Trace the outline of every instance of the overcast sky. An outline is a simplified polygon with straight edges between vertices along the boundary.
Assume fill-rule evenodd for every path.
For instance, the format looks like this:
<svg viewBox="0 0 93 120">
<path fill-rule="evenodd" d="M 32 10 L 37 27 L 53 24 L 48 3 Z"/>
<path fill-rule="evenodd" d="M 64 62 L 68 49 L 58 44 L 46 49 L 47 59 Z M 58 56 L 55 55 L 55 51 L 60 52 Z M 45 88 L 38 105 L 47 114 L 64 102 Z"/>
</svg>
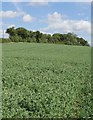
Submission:
<svg viewBox="0 0 93 120">
<path fill-rule="evenodd" d="M 89 43 L 91 39 L 91 3 L 89 2 L 3 2 L 2 5 L 2 10 L 0 10 L 0 18 L 3 18 L 1 22 L 0 20 L 0 25 L 2 25 L 2 29 L 6 30 L 6 28 L 13 26 L 15 26 L 15 28 L 20 27 L 24 27 L 29 30 L 40 30 L 41 32 L 53 34 L 54 33 L 64 33 L 73 32 L 79 36 L 85 38 Z M 0 31 L 2 31 L 1 29 Z"/>
</svg>

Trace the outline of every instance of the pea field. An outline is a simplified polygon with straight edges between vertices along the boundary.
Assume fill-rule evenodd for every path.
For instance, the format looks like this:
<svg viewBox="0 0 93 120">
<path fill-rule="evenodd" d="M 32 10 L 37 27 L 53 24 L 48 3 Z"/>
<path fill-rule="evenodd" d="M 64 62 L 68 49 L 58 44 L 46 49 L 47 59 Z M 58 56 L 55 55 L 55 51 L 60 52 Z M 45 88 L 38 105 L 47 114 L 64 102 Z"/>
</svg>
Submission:
<svg viewBox="0 0 93 120">
<path fill-rule="evenodd" d="M 2 90 L 2 112 L 3 118 L 87 118 L 93 116 L 92 108 L 91 89 L 91 48 L 89 47 L 75 46 L 70 46 L 58 44 L 54 44 L 32 43 L 4 43 L 2 46 L 2 85 L 3 83 Z"/>
</svg>

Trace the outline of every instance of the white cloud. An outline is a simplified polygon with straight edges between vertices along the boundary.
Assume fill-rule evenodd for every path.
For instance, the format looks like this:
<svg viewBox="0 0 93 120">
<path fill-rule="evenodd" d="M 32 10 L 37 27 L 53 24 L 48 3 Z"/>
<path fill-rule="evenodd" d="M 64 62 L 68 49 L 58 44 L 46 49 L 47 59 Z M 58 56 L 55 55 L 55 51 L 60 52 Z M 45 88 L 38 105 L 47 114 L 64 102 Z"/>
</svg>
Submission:
<svg viewBox="0 0 93 120">
<path fill-rule="evenodd" d="M 25 14 L 23 12 L 13 11 L 0 11 L 0 18 L 15 18 L 15 17 Z"/>
<path fill-rule="evenodd" d="M 3 32 L 4 31 L 0 30 L 0 38 L 4 37 L 3 36 Z"/>
<path fill-rule="evenodd" d="M 15 25 L 9 25 L 8 28 L 15 27 Z"/>
<path fill-rule="evenodd" d="M 48 27 L 40 29 L 45 32 L 51 32 L 49 31 L 54 32 L 62 32 L 60 33 L 65 32 L 84 32 L 90 34 L 91 34 L 91 23 L 89 21 L 81 20 L 73 20 L 64 18 L 64 16 L 59 13 L 55 12 L 52 14 L 48 14 L 47 22 L 48 26 Z"/>
<path fill-rule="evenodd" d="M 30 22 L 34 19 L 33 18 L 31 15 L 27 14 L 23 16 L 23 21 L 26 22 Z"/>
<path fill-rule="evenodd" d="M 28 14 L 23 11 L 19 10 L 21 11 L 0 11 L 0 18 L 13 18 L 17 17 L 22 16 L 23 20 L 23 22 L 30 22 L 34 19 L 33 18 L 32 16 Z"/>
<path fill-rule="evenodd" d="M 48 2 L 32 2 L 28 4 L 31 6 L 41 6 L 48 5 Z"/>
<path fill-rule="evenodd" d="M 41 6 L 48 5 L 48 0 L 31 0 L 29 4 L 29 5 L 34 6 Z"/>
<path fill-rule="evenodd" d="M 9 38 L 9 34 L 6 33 L 6 30 L 4 30 L 0 29 L 0 38 Z"/>
</svg>

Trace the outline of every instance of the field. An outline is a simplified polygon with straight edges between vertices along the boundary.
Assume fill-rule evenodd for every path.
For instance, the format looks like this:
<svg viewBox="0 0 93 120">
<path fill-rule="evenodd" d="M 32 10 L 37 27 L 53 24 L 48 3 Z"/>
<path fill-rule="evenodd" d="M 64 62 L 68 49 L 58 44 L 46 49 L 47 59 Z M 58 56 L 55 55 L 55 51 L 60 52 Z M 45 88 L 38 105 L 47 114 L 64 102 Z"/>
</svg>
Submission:
<svg viewBox="0 0 93 120">
<path fill-rule="evenodd" d="M 91 55 L 91 47 L 71 46 L 53 44 L 49 44 L 23 43 L 5 43 L 2 47 L 2 80 L 3 84 L 2 91 L 2 101 L 3 117 L 6 118 L 18 118 L 27 117 L 31 118 L 48 117 L 52 118 L 55 117 L 57 118 L 60 117 L 64 118 L 69 117 L 74 118 L 91 117 L 93 113 L 92 113 L 91 90 Z"/>
</svg>

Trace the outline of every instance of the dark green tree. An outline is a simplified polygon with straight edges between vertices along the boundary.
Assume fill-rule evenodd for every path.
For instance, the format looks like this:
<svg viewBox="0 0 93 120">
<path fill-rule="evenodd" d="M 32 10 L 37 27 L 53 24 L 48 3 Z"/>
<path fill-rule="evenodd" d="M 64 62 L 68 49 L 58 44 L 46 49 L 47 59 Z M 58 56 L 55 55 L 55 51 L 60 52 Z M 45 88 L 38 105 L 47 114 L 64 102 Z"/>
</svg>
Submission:
<svg viewBox="0 0 93 120">
<path fill-rule="evenodd" d="M 16 31 L 17 35 L 21 37 L 22 39 L 26 39 L 29 38 L 29 31 L 24 28 L 20 27 L 21 28 L 17 28 Z"/>
<path fill-rule="evenodd" d="M 15 36 L 16 34 L 16 29 L 15 31 L 14 27 L 10 27 L 12 28 L 8 28 L 6 31 L 7 34 L 8 32 L 10 38 L 10 36 Z"/>
<path fill-rule="evenodd" d="M 39 43 L 40 41 L 41 35 L 42 34 L 38 31 L 35 32 L 36 42 Z"/>
<path fill-rule="evenodd" d="M 34 31 L 30 31 L 22 27 L 20 27 L 16 29 L 13 27 L 9 28 L 6 30 L 6 33 L 10 34 L 9 35 L 9 39 L 10 37 L 9 41 L 16 42 L 30 42 L 45 43 L 59 43 L 69 45 L 76 45 L 89 46 L 88 42 L 84 39 L 83 38 L 79 38 L 76 34 L 72 33 L 68 32 L 70 33 L 65 34 L 57 33 L 52 34 L 54 35 L 48 34 L 44 34 L 39 31 L 33 32 Z M 5 41 L 4 39 L 3 41 Z"/>
</svg>

